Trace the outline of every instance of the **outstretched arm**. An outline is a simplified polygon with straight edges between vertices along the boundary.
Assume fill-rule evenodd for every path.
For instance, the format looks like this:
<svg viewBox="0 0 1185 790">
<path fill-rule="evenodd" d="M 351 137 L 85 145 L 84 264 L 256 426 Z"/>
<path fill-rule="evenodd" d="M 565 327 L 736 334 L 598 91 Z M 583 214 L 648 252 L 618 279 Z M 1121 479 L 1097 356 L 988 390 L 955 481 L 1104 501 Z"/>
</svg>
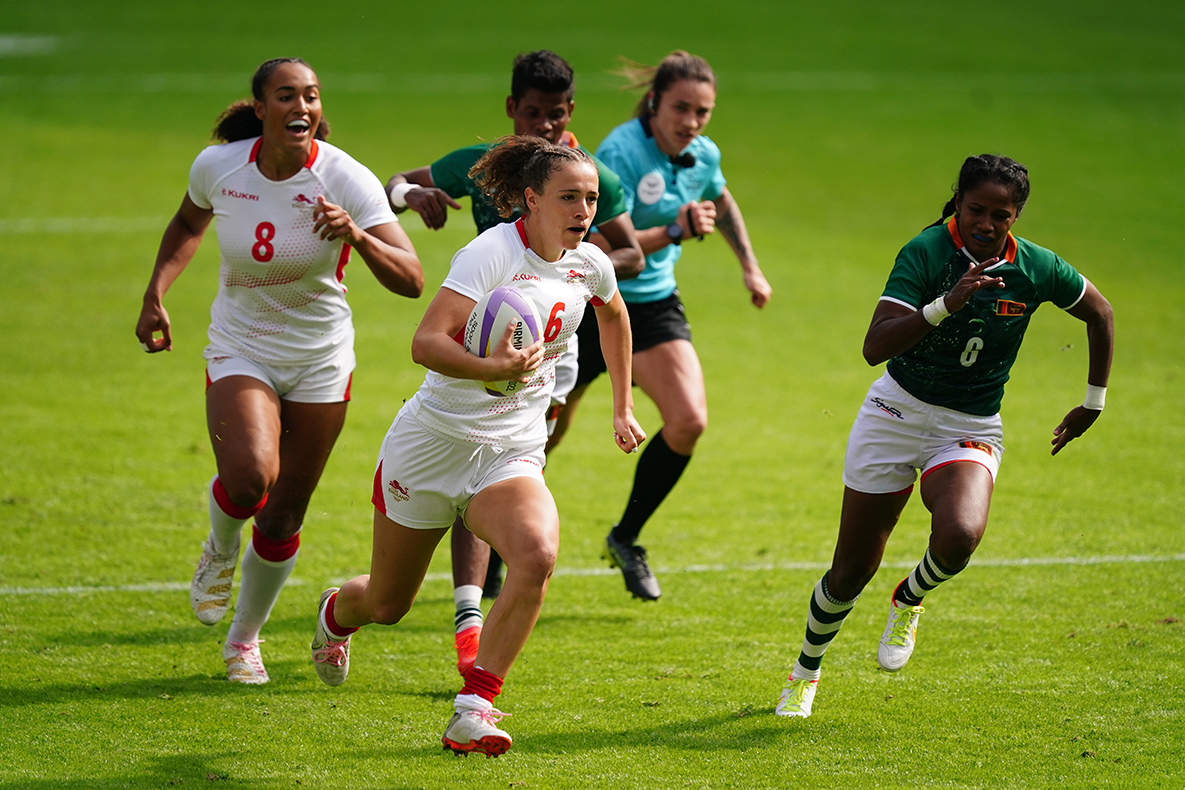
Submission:
<svg viewBox="0 0 1185 790">
<path fill-rule="evenodd" d="M 766 280 L 759 266 L 751 244 L 739 206 L 726 187 L 720 197 L 715 201 L 716 207 L 715 225 L 734 251 L 742 268 L 745 287 L 750 291 L 752 304 L 760 309 L 767 303 L 773 290 Z"/>
<path fill-rule="evenodd" d="M 448 208 L 458 209 L 462 208 L 460 204 L 441 189 L 435 187 L 430 166 L 424 166 L 416 169 L 395 174 L 388 181 L 385 187 L 391 207 L 397 214 L 410 208 L 421 216 L 426 226 L 432 229 L 440 229 L 446 224 Z M 392 196 L 392 191 L 397 185 L 412 185 L 412 188 L 405 186 L 396 191 L 404 203 L 398 206 Z"/>
<path fill-rule="evenodd" d="M 143 299 L 142 309 L 134 332 L 145 350 L 151 353 L 171 350 L 171 326 L 168 314 L 163 305 L 164 295 L 192 259 L 213 216 L 213 210 L 203 209 L 194 204 L 187 193 L 184 197 L 180 207 L 169 223 L 162 238 L 153 271 Z M 154 333 L 160 331 L 162 338 L 155 338 Z"/>
<path fill-rule="evenodd" d="M 1080 301 L 1066 312 L 1086 323 L 1089 355 L 1088 384 L 1092 389 L 1084 405 L 1074 407 L 1054 430 L 1052 456 L 1056 454 L 1070 442 L 1084 433 L 1097 419 L 1101 412 L 1112 361 L 1114 340 L 1113 312 L 1109 303 L 1091 283 L 1087 280 L 1085 293 Z"/>
<path fill-rule="evenodd" d="M 632 339 L 628 313 L 620 292 L 616 292 L 609 302 L 595 308 L 599 331 L 602 353 L 611 379 L 613 394 L 613 422 L 615 433 L 615 442 L 622 452 L 633 453 L 647 436 L 633 415 L 632 386 Z"/>
</svg>

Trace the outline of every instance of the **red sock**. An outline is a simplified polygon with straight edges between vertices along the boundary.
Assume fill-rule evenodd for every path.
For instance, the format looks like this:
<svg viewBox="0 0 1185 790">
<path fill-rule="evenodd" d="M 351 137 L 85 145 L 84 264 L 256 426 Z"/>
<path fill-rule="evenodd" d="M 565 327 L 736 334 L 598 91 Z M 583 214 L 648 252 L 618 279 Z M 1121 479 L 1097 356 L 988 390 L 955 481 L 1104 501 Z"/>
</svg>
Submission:
<svg viewBox="0 0 1185 790">
<path fill-rule="evenodd" d="M 251 507 L 241 507 L 235 504 L 230 498 L 219 478 L 216 478 L 213 484 L 213 492 L 215 500 L 221 510 L 229 516 L 238 520 L 245 521 L 258 513 L 264 506 L 267 500 L 267 494 L 255 505 Z"/>
<path fill-rule="evenodd" d="M 324 610 L 326 627 L 330 634 L 341 639 L 344 639 L 360 629 L 357 627 L 345 627 L 338 624 L 334 616 L 334 611 L 337 593 L 333 593 L 328 599 Z"/>
<path fill-rule="evenodd" d="M 477 666 L 473 666 L 465 677 L 465 683 L 460 693 L 462 695 L 477 695 L 492 703 L 494 698 L 500 693 L 503 683 L 503 679 Z"/>
<path fill-rule="evenodd" d="M 271 562 L 283 562 L 294 556 L 299 548 L 300 536 L 299 532 L 284 540 L 274 540 L 266 536 L 257 526 L 253 525 L 252 543 L 256 553 L 261 559 Z"/>
</svg>

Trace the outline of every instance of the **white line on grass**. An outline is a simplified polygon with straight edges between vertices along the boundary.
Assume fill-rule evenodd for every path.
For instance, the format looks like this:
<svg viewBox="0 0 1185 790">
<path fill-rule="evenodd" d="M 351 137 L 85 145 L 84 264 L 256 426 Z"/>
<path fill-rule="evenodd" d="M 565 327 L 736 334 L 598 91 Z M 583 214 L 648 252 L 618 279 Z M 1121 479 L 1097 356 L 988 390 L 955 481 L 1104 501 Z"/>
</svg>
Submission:
<svg viewBox="0 0 1185 790">
<path fill-rule="evenodd" d="M 986 558 L 973 560 L 973 565 L 983 567 L 1012 567 L 1065 565 L 1078 566 L 1172 562 L 1185 561 L 1185 553 L 1165 555 L 1110 555 L 1089 557 Z M 0 587 L 0 595 L 75 595 L 118 592 L 175 592 L 189 589 L 189 582 L 162 582 L 131 585 L 46 587 L 39 588 L 21 587 Z M 656 568 L 658 573 L 716 573 L 818 570 L 825 570 L 830 566 L 826 563 L 803 563 L 716 564 Z M 609 568 L 561 568 L 555 569 L 554 576 L 616 576 L 620 571 Z M 433 573 L 426 576 L 426 581 L 448 581 L 453 577 L 448 573 Z M 882 568 L 912 568 L 917 564 L 913 562 L 882 563 Z M 308 584 L 304 580 L 290 578 L 286 584 L 298 586 Z"/>
</svg>

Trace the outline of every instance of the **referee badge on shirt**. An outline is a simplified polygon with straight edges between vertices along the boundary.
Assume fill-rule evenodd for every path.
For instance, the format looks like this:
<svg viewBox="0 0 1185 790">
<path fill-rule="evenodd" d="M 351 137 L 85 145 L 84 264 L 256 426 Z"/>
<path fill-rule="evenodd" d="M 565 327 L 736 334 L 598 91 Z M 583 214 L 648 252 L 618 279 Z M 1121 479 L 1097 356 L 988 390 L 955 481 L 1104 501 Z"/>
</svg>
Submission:
<svg viewBox="0 0 1185 790">
<path fill-rule="evenodd" d="M 658 171 L 651 171 L 640 179 L 636 191 L 638 200 L 646 205 L 653 205 L 661 199 L 665 192 L 665 177 Z"/>
</svg>

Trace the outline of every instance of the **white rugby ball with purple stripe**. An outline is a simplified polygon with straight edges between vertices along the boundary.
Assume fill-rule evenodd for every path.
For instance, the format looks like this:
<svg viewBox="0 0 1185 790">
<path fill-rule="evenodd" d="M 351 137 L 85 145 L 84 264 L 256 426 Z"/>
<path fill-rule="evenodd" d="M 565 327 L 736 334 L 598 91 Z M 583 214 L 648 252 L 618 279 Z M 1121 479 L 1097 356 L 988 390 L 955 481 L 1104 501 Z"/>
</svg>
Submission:
<svg viewBox="0 0 1185 790">
<path fill-rule="evenodd" d="M 541 334 L 541 320 L 532 302 L 518 289 L 511 286 L 500 286 L 484 296 L 475 306 L 467 321 L 463 337 L 463 345 L 470 352 L 484 358 L 491 354 L 511 322 L 515 323 L 512 339 L 515 348 L 520 349 L 537 341 Z M 508 396 L 522 390 L 527 385 L 515 380 L 483 383 L 486 392 L 493 396 Z"/>
</svg>

